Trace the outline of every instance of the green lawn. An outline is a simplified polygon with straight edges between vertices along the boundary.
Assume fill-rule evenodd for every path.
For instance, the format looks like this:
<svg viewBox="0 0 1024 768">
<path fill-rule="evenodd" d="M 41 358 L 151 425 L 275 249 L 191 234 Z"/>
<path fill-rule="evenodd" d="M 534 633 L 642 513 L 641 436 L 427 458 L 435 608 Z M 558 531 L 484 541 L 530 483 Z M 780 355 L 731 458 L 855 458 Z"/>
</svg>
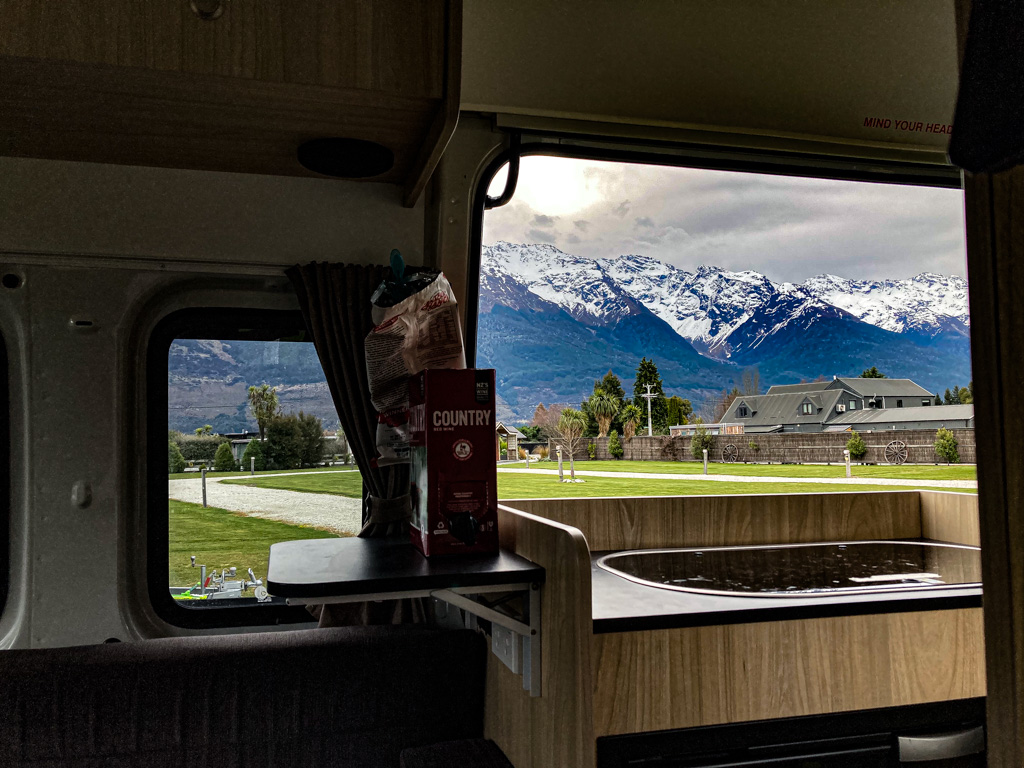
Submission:
<svg viewBox="0 0 1024 768">
<path fill-rule="evenodd" d="M 853 464 L 852 471 L 853 477 L 919 480 L 976 480 L 976 469 L 974 465 L 861 465 Z M 845 465 L 830 465 L 808 464 L 799 465 L 777 464 L 709 463 L 709 474 L 724 475 L 776 477 L 845 478 Z M 640 461 L 587 461 L 576 462 L 577 470 L 616 472 L 642 472 L 662 474 L 700 474 L 704 471 L 701 462 Z M 531 461 L 530 469 L 557 469 L 557 461 Z M 501 465 L 512 468 L 525 468 L 524 462 Z M 568 462 L 563 462 L 564 468 L 568 472 Z"/>
<path fill-rule="evenodd" d="M 320 472 L 355 471 L 355 467 L 351 465 L 337 465 L 329 467 L 318 467 L 294 470 L 276 470 L 256 471 L 255 476 L 274 474 L 284 471 L 290 473 L 313 473 Z M 208 471 L 206 477 L 247 477 L 251 476 L 249 471 L 220 472 Z M 186 472 L 184 473 L 175 473 L 169 474 L 169 479 L 197 479 L 201 478 L 201 472 Z"/>
<path fill-rule="evenodd" d="M 212 507 L 204 509 L 201 505 L 169 500 L 169 586 L 191 586 L 199 581 L 199 565 L 206 565 L 209 574 L 213 569 L 235 566 L 242 577 L 250 566 L 257 577 L 266 581 L 270 545 L 275 542 L 302 539 L 339 537 L 336 533 L 303 526 L 291 525 L 276 521 L 244 516 L 239 513 Z M 196 555 L 196 568 L 191 568 L 190 555 Z"/>
<path fill-rule="evenodd" d="M 854 491 L 907 490 L 915 488 L 911 483 L 906 487 L 864 485 L 850 487 L 834 484 L 821 484 L 790 482 L 766 483 L 707 481 L 689 477 L 676 480 L 648 480 L 632 478 L 588 477 L 584 483 L 559 483 L 556 476 L 544 474 L 498 473 L 498 495 L 500 499 L 561 497 L 590 497 L 601 496 L 620 497 L 643 496 L 753 494 L 778 493 L 820 493 Z M 356 474 L 336 474 L 332 475 L 304 475 L 231 480 L 224 482 L 304 492 L 329 493 L 357 498 L 361 495 L 361 482 Z"/>
</svg>

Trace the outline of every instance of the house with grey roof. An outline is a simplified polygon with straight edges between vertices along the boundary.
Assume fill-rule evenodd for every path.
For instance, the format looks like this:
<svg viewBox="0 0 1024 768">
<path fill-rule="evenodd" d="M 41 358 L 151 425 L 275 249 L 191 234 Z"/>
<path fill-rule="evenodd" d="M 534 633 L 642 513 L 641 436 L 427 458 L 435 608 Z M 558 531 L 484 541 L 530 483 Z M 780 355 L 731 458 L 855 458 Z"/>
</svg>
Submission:
<svg viewBox="0 0 1024 768">
<path fill-rule="evenodd" d="M 741 396 L 736 398 L 721 420 L 744 424 L 744 432 L 751 433 L 838 431 L 854 428 L 868 431 L 887 429 L 973 428 L 973 406 L 934 406 L 934 395 L 908 379 L 882 379 L 836 378 L 831 381 L 771 386 L 765 395 Z"/>
</svg>

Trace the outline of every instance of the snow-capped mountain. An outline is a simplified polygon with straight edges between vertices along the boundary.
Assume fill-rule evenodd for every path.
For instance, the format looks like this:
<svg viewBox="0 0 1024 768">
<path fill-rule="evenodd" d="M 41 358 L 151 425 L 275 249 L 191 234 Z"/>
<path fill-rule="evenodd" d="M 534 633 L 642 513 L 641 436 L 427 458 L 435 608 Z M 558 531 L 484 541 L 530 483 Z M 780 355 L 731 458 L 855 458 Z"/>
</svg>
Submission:
<svg viewBox="0 0 1024 768">
<path fill-rule="evenodd" d="M 775 282 L 754 270 L 735 272 L 702 265 L 691 273 L 649 257 L 634 255 L 595 260 L 569 255 L 550 245 L 526 245 L 502 242 L 484 248 L 481 272 L 482 295 L 490 293 L 489 302 L 499 301 L 500 287 L 513 281 L 541 299 L 561 307 L 574 318 L 588 324 L 602 324 L 638 311 L 638 305 L 647 308 L 703 353 L 726 360 L 737 350 L 762 343 L 768 335 L 806 313 L 836 314 L 836 309 L 868 324 L 897 333 L 915 332 L 929 337 L 948 332 L 968 334 L 967 284 L 963 278 L 926 273 L 904 280 L 862 281 L 821 274 L 801 284 Z"/>
<path fill-rule="evenodd" d="M 865 281 L 822 275 L 800 284 L 776 282 L 755 271 L 731 271 L 704 265 L 690 272 L 639 254 L 594 260 L 567 254 L 553 246 L 499 242 L 482 250 L 480 292 L 480 363 L 499 368 L 499 392 L 517 415 L 526 416 L 514 392 L 502 392 L 502 374 L 512 376 L 525 401 L 552 400 L 571 389 L 570 403 L 586 393 L 588 383 L 567 368 L 598 376 L 613 366 L 626 381 L 642 355 L 655 355 L 667 386 L 697 397 L 732 385 L 741 366 L 760 365 L 763 381 L 778 383 L 831 374 L 854 375 L 870 365 L 887 366 L 891 376 L 909 376 L 930 389 L 948 386 L 953 379 L 967 381 L 970 375 L 967 285 L 962 278 L 925 273 L 906 280 Z M 553 332 L 556 325 L 567 340 L 562 344 Z"/>
</svg>

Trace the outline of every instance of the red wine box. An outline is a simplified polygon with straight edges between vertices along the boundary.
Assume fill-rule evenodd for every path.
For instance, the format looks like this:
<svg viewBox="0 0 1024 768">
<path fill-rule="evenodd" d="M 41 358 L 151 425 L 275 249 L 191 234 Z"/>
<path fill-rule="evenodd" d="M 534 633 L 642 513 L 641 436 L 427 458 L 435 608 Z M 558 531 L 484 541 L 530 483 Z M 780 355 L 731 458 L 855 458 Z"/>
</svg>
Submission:
<svg viewBox="0 0 1024 768">
<path fill-rule="evenodd" d="M 495 552 L 498 548 L 496 484 L 495 375 L 494 369 L 428 369 L 410 378 L 410 424 L 412 519 L 410 530 L 413 543 L 425 556 Z"/>
</svg>

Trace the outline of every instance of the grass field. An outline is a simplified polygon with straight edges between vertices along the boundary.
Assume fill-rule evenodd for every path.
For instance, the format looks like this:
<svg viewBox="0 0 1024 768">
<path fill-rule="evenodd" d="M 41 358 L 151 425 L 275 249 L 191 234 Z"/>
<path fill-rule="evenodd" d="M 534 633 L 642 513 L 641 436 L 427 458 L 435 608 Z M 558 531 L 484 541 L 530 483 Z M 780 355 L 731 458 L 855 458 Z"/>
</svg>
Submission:
<svg viewBox="0 0 1024 768">
<path fill-rule="evenodd" d="M 974 465 L 854 465 L 851 470 L 854 477 L 865 478 L 936 480 L 976 480 L 976 469 Z M 778 464 L 709 463 L 709 474 L 722 475 L 780 477 L 845 478 L 845 465 L 835 465 L 804 464 L 800 465 Z M 703 474 L 703 465 L 698 462 L 638 461 L 587 461 L 576 462 L 576 470 L 615 472 L 641 472 L 661 474 Z M 531 469 L 557 469 L 557 461 L 531 461 Z M 512 468 L 525 468 L 524 462 L 501 465 Z M 563 462 L 564 468 L 568 472 L 568 462 Z"/>
<path fill-rule="evenodd" d="M 270 544 L 275 542 L 301 539 L 338 537 L 337 533 L 247 516 L 238 513 L 212 507 L 204 509 L 201 505 L 169 500 L 169 586 L 191 586 L 199 581 L 199 565 L 206 565 L 209 574 L 213 569 L 235 566 L 242 577 L 250 566 L 258 578 L 266 580 Z M 196 568 L 191 568 L 190 555 L 196 555 Z"/>
<path fill-rule="evenodd" d="M 295 470 L 276 470 L 256 471 L 255 476 L 274 474 L 283 471 L 290 473 L 303 473 L 332 472 L 348 470 L 356 471 L 354 465 L 338 465 L 329 467 L 318 467 Z M 228 477 L 247 477 L 251 476 L 249 471 L 220 472 L 208 471 L 207 477 L 227 478 Z M 186 472 L 184 473 L 175 473 L 169 474 L 169 479 L 196 479 L 201 477 L 201 472 Z"/>
<path fill-rule="evenodd" d="M 914 488 L 911 480 L 906 487 L 866 485 L 846 486 L 835 484 L 820 484 L 791 482 L 761 483 L 711 481 L 688 477 L 676 480 L 588 477 L 584 483 L 559 483 L 556 476 L 542 474 L 498 473 L 498 497 L 502 499 L 559 497 L 563 498 L 608 496 L 613 497 L 644 496 L 752 494 L 779 493 L 822 493 L 852 491 L 907 490 Z M 225 482 L 250 486 L 306 492 L 334 494 L 358 498 L 361 492 L 361 484 L 357 474 L 326 474 L 322 475 L 300 475 L 230 480 Z"/>
</svg>

